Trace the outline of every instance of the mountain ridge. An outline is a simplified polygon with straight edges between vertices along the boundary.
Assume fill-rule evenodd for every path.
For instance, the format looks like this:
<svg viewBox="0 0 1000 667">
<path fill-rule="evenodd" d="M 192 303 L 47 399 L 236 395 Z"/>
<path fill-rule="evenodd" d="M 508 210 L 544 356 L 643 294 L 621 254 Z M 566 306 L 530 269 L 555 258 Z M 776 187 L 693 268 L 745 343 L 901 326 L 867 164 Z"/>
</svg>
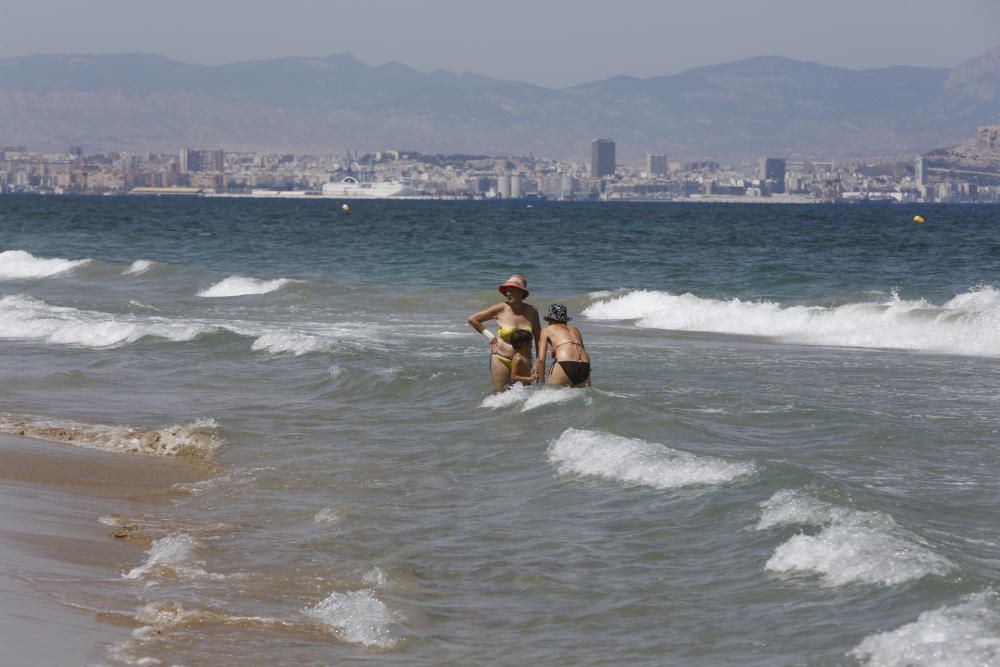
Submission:
<svg viewBox="0 0 1000 667">
<path fill-rule="evenodd" d="M 806 159 L 915 154 L 961 142 L 981 126 L 1000 123 L 1000 47 L 952 68 L 894 67 L 854 70 L 776 56 L 763 56 L 644 78 L 623 75 L 563 88 L 552 88 L 465 72 L 421 71 L 397 62 L 371 67 L 347 52 L 319 58 L 293 57 L 213 65 L 193 65 L 153 54 L 44 55 L 0 59 L 0 143 L 59 150 L 76 143 L 98 150 L 176 150 L 179 146 L 208 145 L 234 150 L 270 150 L 312 152 L 389 148 L 439 152 L 539 153 L 560 157 L 585 158 L 593 136 L 609 136 L 617 140 L 620 159 L 634 159 L 648 152 L 665 152 L 681 158 L 750 159 L 766 154 Z"/>
</svg>

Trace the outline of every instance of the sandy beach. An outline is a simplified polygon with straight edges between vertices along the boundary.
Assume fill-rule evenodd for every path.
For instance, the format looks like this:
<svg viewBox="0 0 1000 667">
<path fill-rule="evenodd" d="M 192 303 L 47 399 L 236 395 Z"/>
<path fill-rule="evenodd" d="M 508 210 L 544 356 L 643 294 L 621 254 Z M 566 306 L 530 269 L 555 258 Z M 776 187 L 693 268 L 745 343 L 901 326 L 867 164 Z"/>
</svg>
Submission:
<svg viewBox="0 0 1000 667">
<path fill-rule="evenodd" d="M 22 437 L 0 435 L 0 592 L 0 637 L 4 664 L 44 665 L 107 664 L 106 652 L 111 643 L 127 636 L 133 626 L 115 614 L 100 614 L 82 607 L 61 592 L 83 585 L 99 593 L 101 581 L 113 578 L 142 561 L 144 547 L 138 533 L 108 518 L 137 516 L 166 501 L 171 484 L 199 479 L 204 474 L 185 462 L 143 456 L 109 453 Z"/>
</svg>

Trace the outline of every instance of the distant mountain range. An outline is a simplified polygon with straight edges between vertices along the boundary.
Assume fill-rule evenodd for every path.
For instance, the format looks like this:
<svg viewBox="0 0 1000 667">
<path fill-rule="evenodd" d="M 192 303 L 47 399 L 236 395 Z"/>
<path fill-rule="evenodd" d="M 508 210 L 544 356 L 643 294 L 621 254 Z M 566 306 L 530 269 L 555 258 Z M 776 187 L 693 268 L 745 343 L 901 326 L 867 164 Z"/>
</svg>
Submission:
<svg viewBox="0 0 1000 667">
<path fill-rule="evenodd" d="M 1000 47 L 950 70 L 909 67 L 852 70 L 776 57 L 762 57 L 645 79 L 621 76 L 559 90 L 465 73 L 423 72 L 395 63 L 372 68 L 348 54 L 321 58 L 289 58 L 213 66 L 190 65 L 150 54 L 50 55 L 0 59 L 0 145 L 22 144 L 37 150 L 65 150 L 70 144 L 82 144 L 86 150 L 177 150 L 180 146 L 318 153 L 395 148 L 433 153 L 537 154 L 587 160 L 592 137 L 609 137 L 617 140 L 619 161 L 639 159 L 646 152 L 664 152 L 679 159 L 750 159 L 765 155 L 807 159 L 916 154 L 960 142 L 983 125 L 1000 123 Z"/>
</svg>

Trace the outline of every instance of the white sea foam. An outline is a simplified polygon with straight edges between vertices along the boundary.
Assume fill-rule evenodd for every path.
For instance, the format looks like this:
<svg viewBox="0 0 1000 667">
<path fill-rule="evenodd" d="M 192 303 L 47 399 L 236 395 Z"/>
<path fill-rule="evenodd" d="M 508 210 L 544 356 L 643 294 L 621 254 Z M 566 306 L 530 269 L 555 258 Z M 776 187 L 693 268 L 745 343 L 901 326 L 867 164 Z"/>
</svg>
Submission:
<svg viewBox="0 0 1000 667">
<path fill-rule="evenodd" d="M 302 283 L 303 281 L 284 278 L 269 280 L 234 275 L 226 278 L 197 293 L 196 296 L 214 298 L 264 294 L 276 291 L 291 284 Z"/>
<path fill-rule="evenodd" d="M 195 556 L 196 541 L 188 534 L 176 534 L 154 540 L 147 553 L 147 559 L 143 564 L 122 575 L 126 579 L 140 579 L 152 574 L 166 574 L 186 578 L 221 578 L 223 575 L 212 575 L 204 570 L 205 563 Z"/>
<path fill-rule="evenodd" d="M 27 340 L 37 340 L 55 344 L 76 345 L 95 348 L 112 347 L 134 342 L 147 336 L 158 337 L 174 341 L 189 341 L 200 335 L 214 331 L 215 327 L 204 323 L 180 321 L 157 317 L 138 317 L 131 315 L 118 315 L 51 305 L 41 300 L 25 295 L 10 295 L 0 298 L 0 338 Z"/>
<path fill-rule="evenodd" d="M 950 561 L 922 544 L 920 539 L 897 525 L 890 515 L 875 511 L 862 511 L 836 506 L 817 499 L 802 491 L 782 490 L 762 504 L 762 515 L 756 529 L 793 525 L 808 525 L 822 527 L 816 535 L 797 534 L 779 546 L 766 564 L 767 569 L 776 572 L 809 572 L 819 574 L 824 584 L 834 586 L 856 583 L 894 585 L 933 574 L 944 575 L 955 568 Z"/>
<path fill-rule="evenodd" d="M 505 391 L 489 395 L 481 402 L 480 407 L 496 410 L 501 409 L 520 407 L 520 411 L 524 412 L 548 405 L 564 403 L 575 400 L 591 401 L 586 392 L 579 389 L 550 387 L 546 386 L 527 387 L 520 384 L 516 384 Z"/>
<path fill-rule="evenodd" d="M 1000 290 L 989 286 L 982 286 L 956 296 L 942 305 L 935 305 L 923 299 L 903 300 L 896 295 L 882 302 L 852 303 L 835 307 L 817 306 L 783 306 L 776 302 L 706 299 L 689 294 L 676 295 L 664 292 L 640 290 L 594 303 L 582 312 L 591 320 L 635 320 L 638 327 L 770 337 L 781 341 L 798 344 L 916 350 L 932 352 L 984 356 L 1000 356 L 1000 338 L 994 334 L 1000 326 Z"/>
<path fill-rule="evenodd" d="M 365 574 L 362 580 L 364 584 L 374 587 L 383 587 L 387 584 L 388 578 L 384 570 L 376 566 Z"/>
<path fill-rule="evenodd" d="M 92 262 L 90 259 L 72 260 L 60 258 L 48 258 L 38 257 L 22 250 L 8 250 L 0 253 L 0 280 L 11 280 L 44 278 L 54 276 L 68 272 Z"/>
<path fill-rule="evenodd" d="M 392 648 L 397 642 L 394 631 L 398 618 L 377 598 L 371 589 L 343 593 L 334 592 L 314 606 L 306 609 L 304 613 L 334 630 L 344 641 L 369 647 Z"/>
<path fill-rule="evenodd" d="M 661 489 L 669 489 L 694 486 L 724 484 L 754 473 L 755 467 L 750 463 L 735 463 L 712 457 L 701 457 L 660 444 L 594 431 L 569 428 L 549 446 L 548 457 L 561 474 L 572 474 L 606 479 L 629 485 L 641 485 Z"/>
<path fill-rule="evenodd" d="M 150 429 L 139 427 L 85 423 L 62 419 L 23 415 L 0 414 L 0 432 L 101 450 L 159 456 L 207 456 L 226 442 L 217 432 L 218 425 L 213 419 L 203 419 L 190 423 L 165 427 L 160 429 Z"/>
<path fill-rule="evenodd" d="M 289 331 L 287 332 L 274 332 L 265 334 L 255 339 L 251 347 L 255 351 L 265 351 L 271 354 L 290 354 L 297 356 L 310 353 L 323 351 L 329 348 L 330 343 L 316 336 Z"/>
<path fill-rule="evenodd" d="M 340 514 L 333 508 L 324 508 L 316 512 L 313 518 L 314 523 L 325 525 L 331 525 L 337 523 L 341 520 Z"/>
<path fill-rule="evenodd" d="M 850 654 L 869 667 L 995 667 L 1000 665 L 1000 601 L 995 591 L 986 591 L 967 596 L 959 604 L 921 613 L 917 620 L 894 630 L 868 636 Z"/>
<path fill-rule="evenodd" d="M 128 268 L 122 271 L 122 275 L 139 275 L 145 273 L 158 264 L 152 260 L 140 259 L 134 261 Z"/>
</svg>

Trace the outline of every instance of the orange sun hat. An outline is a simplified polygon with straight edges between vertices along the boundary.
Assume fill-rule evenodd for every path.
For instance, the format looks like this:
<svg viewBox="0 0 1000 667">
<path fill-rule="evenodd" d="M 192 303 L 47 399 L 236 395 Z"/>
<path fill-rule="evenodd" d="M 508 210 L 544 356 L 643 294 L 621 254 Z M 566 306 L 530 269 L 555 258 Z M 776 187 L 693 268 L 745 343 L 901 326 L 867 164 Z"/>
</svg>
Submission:
<svg viewBox="0 0 1000 667">
<path fill-rule="evenodd" d="M 500 293 L 506 295 L 505 288 L 510 287 L 519 288 L 525 292 L 525 298 L 529 295 L 527 278 L 519 274 L 512 274 L 507 280 L 499 285 L 498 289 Z"/>
</svg>

